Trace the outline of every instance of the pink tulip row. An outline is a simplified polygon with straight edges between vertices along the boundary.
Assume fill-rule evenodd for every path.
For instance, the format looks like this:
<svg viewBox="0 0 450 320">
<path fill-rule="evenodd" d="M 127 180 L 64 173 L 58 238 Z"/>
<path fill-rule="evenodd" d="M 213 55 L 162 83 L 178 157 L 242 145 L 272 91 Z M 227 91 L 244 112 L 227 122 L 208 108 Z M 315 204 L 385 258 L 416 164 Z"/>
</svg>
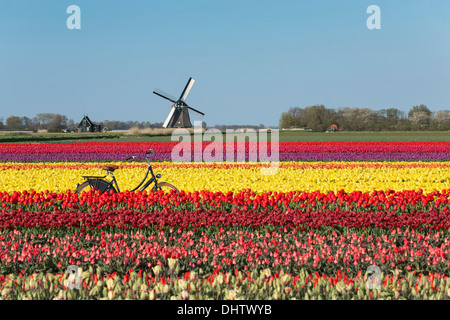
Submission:
<svg viewBox="0 0 450 320">
<path fill-rule="evenodd" d="M 282 227 L 278 229 L 252 228 L 248 229 L 211 227 L 199 229 L 186 229 L 165 227 L 157 229 L 125 232 L 88 230 L 68 231 L 44 231 L 38 232 L 39 228 L 7 231 L 0 231 L 0 270 L 7 273 L 22 269 L 30 272 L 74 264 L 82 266 L 97 266 L 109 272 L 131 269 L 147 269 L 157 265 L 164 266 L 169 258 L 178 260 L 181 270 L 190 271 L 200 268 L 211 271 L 215 269 L 225 272 L 236 269 L 246 270 L 270 268 L 274 270 L 282 268 L 287 272 L 293 272 L 298 268 L 327 273 L 341 271 L 349 273 L 355 273 L 375 264 L 386 270 L 395 269 L 438 272 L 450 269 L 450 243 L 447 232 L 435 232 L 431 234 L 424 234 L 411 230 L 397 229 L 377 235 L 338 230 L 330 232 L 312 231 L 303 231 L 292 228 Z"/>
<path fill-rule="evenodd" d="M 384 153 L 450 153 L 450 142 L 278 142 L 279 153 Z M 153 148 L 156 153 L 171 153 L 174 146 L 178 144 L 177 142 L 81 142 L 83 143 L 33 144 L 29 143 L 21 144 L 0 144 L 0 154 L 41 154 L 60 153 L 64 154 L 71 153 L 95 153 L 142 154 Z M 241 146 L 245 146 L 246 153 L 249 153 L 249 143 L 236 142 L 232 144 L 234 151 L 240 150 Z M 209 142 L 202 142 L 202 151 L 211 143 Z M 228 146 L 228 142 L 222 142 L 224 153 Z"/>
</svg>

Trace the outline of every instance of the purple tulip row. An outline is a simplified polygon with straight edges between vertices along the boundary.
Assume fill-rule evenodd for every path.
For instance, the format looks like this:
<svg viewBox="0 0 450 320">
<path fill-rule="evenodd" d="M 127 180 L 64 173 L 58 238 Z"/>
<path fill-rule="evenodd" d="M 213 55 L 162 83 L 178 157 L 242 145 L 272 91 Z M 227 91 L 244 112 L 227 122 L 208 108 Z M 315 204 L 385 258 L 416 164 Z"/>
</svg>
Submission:
<svg viewBox="0 0 450 320">
<path fill-rule="evenodd" d="M 358 153 L 301 153 L 279 153 L 279 161 L 450 161 L 450 153 Z M 23 154 L 0 154 L 0 162 L 74 162 L 123 161 L 131 154 L 123 153 L 61 153 L 33 154 L 25 153 Z M 155 161 L 175 161 L 172 157 L 171 153 L 158 153 L 150 160 Z M 259 155 L 249 155 L 248 152 L 245 156 L 245 161 L 251 161 L 255 159 L 260 160 Z M 240 160 L 241 154 L 235 154 L 234 159 Z M 195 161 L 196 157 L 192 153 L 190 161 Z M 227 156 L 223 153 L 224 162 Z M 272 158 L 270 161 L 276 161 L 276 158 Z M 219 158 L 216 162 L 222 162 Z"/>
</svg>

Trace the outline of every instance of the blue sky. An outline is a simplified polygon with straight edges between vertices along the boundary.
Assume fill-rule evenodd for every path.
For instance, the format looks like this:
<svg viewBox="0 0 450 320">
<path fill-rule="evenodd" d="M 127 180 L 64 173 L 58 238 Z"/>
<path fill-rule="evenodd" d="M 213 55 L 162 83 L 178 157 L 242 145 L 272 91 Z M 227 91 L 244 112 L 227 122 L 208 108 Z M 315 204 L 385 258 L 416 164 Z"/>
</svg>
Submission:
<svg viewBox="0 0 450 320">
<path fill-rule="evenodd" d="M 48 112 L 64 114 L 77 122 L 87 113 L 93 121 L 111 120 L 163 122 L 170 110 L 171 103 L 151 93 L 156 87 L 178 97 L 190 76 L 196 81 L 186 103 L 206 113 L 202 119 L 191 113 L 191 120 L 203 120 L 210 126 L 217 124 L 254 124 L 277 125 L 281 114 L 291 107 L 322 104 L 329 108 L 347 107 L 368 107 L 376 110 L 394 107 L 406 112 L 415 104 L 425 104 L 433 111 L 450 109 L 450 0 L 373 1 L 357 0 L 260 1 L 236 0 L 151 1 L 147 0 L 117 1 L 94 0 L 0 0 L 0 118 L 6 119 L 10 115 L 33 117 L 36 113 Z M 366 25 L 368 5 L 378 5 L 381 10 L 381 30 L 369 30 Z M 66 8 L 77 4 L 81 10 L 81 30 L 68 30 Z"/>
</svg>

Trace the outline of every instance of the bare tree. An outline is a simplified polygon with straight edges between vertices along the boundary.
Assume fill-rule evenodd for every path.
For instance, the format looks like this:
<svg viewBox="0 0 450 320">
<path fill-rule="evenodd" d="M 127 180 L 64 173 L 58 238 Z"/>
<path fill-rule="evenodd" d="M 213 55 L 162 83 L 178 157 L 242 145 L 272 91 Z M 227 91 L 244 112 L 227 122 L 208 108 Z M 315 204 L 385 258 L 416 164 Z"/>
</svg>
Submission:
<svg viewBox="0 0 450 320">
<path fill-rule="evenodd" d="M 67 122 L 67 127 L 71 129 L 76 129 L 76 127 L 75 123 L 73 119 L 69 119 Z"/>
<path fill-rule="evenodd" d="M 47 124 L 47 129 L 50 131 L 60 131 L 65 128 L 67 128 L 67 118 L 65 115 L 55 114 L 52 117 L 51 121 Z"/>
<path fill-rule="evenodd" d="M 52 113 L 38 113 L 34 119 L 33 119 L 36 125 L 41 129 L 47 129 L 48 124 L 52 121 L 53 117 L 56 114 Z"/>
<path fill-rule="evenodd" d="M 21 118 L 21 125 L 23 129 L 28 130 L 34 130 L 33 121 L 33 120 L 25 116 Z"/>
</svg>

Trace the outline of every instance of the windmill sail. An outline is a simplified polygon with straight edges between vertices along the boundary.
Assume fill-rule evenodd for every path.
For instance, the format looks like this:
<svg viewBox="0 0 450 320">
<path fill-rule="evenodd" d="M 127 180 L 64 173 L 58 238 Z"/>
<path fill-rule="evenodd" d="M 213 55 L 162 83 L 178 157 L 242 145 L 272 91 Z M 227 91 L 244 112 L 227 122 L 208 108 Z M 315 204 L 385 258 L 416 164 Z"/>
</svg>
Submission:
<svg viewBox="0 0 450 320">
<path fill-rule="evenodd" d="M 176 109 L 175 105 L 174 107 L 173 105 L 172 108 L 170 112 L 163 125 L 164 128 L 167 128 L 170 121 L 171 120 Z"/>
<path fill-rule="evenodd" d="M 178 102 L 177 101 L 176 98 L 165 92 L 161 90 L 157 89 L 156 89 L 152 92 L 157 95 L 174 103 Z"/>
<path fill-rule="evenodd" d="M 198 113 L 202 115 L 204 115 L 204 113 L 197 110 L 191 107 L 186 105 L 187 108 L 193 110 L 193 111 Z"/>
<path fill-rule="evenodd" d="M 184 101 L 187 97 L 195 81 L 193 78 L 190 78 L 186 86 L 181 95 L 179 100 L 180 100 Z"/>
</svg>

